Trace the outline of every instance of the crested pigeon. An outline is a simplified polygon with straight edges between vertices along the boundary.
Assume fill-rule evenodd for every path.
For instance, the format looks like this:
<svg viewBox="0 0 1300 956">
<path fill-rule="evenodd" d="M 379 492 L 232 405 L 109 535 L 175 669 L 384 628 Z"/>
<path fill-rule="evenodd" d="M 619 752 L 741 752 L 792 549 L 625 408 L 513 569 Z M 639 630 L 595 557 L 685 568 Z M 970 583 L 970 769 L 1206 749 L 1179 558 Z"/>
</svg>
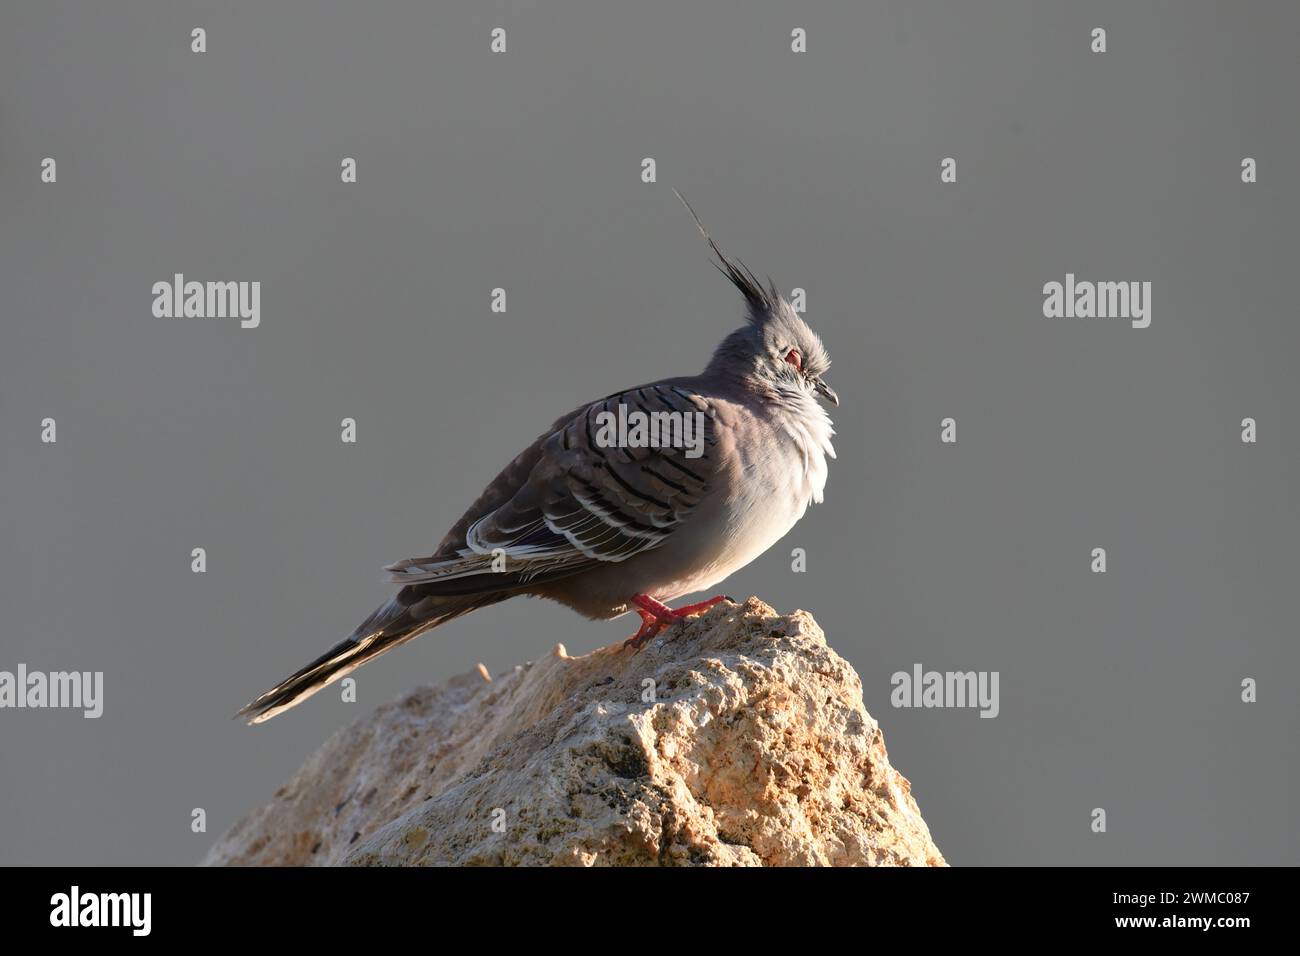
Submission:
<svg viewBox="0 0 1300 956">
<path fill-rule="evenodd" d="M 834 428 L 819 399 L 838 405 L 838 397 L 822 377 L 831 363 L 820 339 L 769 281 L 766 289 L 744 265 L 723 253 L 679 193 L 716 258 L 715 265 L 745 297 L 747 323 L 724 338 L 701 375 L 665 379 L 616 393 L 562 415 L 491 482 L 429 556 L 400 561 L 385 568 L 400 591 L 372 613 L 343 641 L 245 706 L 237 713 L 255 724 L 270 719 L 381 654 L 459 616 L 520 594 L 552 599 L 591 619 L 611 619 L 635 610 L 642 626 L 625 644 L 635 650 L 675 621 L 729 599 L 722 595 L 672 610 L 665 602 L 710 588 L 760 555 L 790 530 L 811 503 L 822 501 Z M 611 422 L 639 414 L 642 430 L 612 435 Z M 660 422 L 670 441 L 646 440 L 645 422 Z M 694 446 L 685 447 L 692 421 L 701 426 Z"/>
</svg>

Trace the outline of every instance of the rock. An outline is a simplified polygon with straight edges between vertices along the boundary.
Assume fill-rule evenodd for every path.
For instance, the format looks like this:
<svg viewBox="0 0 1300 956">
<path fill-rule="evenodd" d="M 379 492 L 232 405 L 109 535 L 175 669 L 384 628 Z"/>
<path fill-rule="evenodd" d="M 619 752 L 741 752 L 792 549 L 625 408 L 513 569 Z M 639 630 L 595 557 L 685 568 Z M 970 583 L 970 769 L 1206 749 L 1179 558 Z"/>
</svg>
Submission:
<svg viewBox="0 0 1300 956">
<path fill-rule="evenodd" d="M 575 659 L 558 645 L 549 656 L 488 680 L 484 669 L 413 691 L 336 733 L 267 804 L 235 825 L 208 851 L 206 865 L 946 865 L 911 795 L 909 782 L 889 764 L 880 728 L 863 707 L 861 682 L 851 666 L 830 649 L 813 617 L 802 611 L 783 617 L 754 597 L 742 605 L 722 604 L 661 634 L 636 655 L 616 644 Z"/>
</svg>

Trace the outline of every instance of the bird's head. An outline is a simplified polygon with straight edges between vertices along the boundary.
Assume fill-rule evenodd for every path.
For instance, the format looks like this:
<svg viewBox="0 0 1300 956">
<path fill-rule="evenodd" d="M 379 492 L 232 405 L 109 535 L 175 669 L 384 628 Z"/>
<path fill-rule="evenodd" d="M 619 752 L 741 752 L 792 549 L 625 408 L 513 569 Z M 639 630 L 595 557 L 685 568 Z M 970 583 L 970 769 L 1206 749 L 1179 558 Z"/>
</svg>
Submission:
<svg viewBox="0 0 1300 956">
<path fill-rule="evenodd" d="M 823 378 L 832 362 L 820 338 L 782 296 L 770 280 L 766 289 L 743 264 L 724 255 L 681 194 L 676 193 L 692 214 L 703 236 L 718 259 L 717 266 L 745 297 L 748 324 L 728 335 L 717 348 L 709 364 L 709 371 L 738 377 L 781 393 L 800 392 L 821 397 L 835 405 L 839 404 L 838 396 Z"/>
<path fill-rule="evenodd" d="M 748 324 L 727 336 L 715 352 L 713 361 L 730 370 L 741 372 L 753 381 L 780 392 L 802 392 L 818 396 L 835 405 L 839 404 L 838 396 L 823 378 L 831 363 L 827 350 L 818 336 L 771 285 L 762 294 L 762 305 L 757 309 L 752 299 L 749 303 Z M 749 275 L 741 277 L 747 287 L 758 288 Z"/>
</svg>

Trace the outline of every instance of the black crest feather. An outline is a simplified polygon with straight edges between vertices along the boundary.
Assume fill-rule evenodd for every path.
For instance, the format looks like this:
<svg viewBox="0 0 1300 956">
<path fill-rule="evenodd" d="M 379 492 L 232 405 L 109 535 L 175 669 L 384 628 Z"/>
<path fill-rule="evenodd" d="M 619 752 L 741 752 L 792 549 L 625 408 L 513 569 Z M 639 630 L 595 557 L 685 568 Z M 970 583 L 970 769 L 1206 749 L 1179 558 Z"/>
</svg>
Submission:
<svg viewBox="0 0 1300 956">
<path fill-rule="evenodd" d="M 781 297 L 772 280 L 768 279 L 768 288 L 764 289 L 755 275 L 741 262 L 726 255 L 711 236 L 693 208 L 680 192 L 674 188 L 673 192 L 690 213 L 701 234 L 718 260 L 714 265 L 734 284 L 744 297 L 749 308 L 749 322 L 759 324 L 780 310 Z"/>
</svg>

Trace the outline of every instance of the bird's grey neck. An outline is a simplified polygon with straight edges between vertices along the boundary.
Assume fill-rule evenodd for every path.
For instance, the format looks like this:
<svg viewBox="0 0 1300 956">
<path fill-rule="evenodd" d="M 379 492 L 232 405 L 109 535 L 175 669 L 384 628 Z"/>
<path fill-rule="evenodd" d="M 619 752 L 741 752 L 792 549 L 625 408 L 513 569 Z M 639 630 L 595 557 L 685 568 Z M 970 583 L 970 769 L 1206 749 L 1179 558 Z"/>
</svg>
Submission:
<svg viewBox="0 0 1300 956">
<path fill-rule="evenodd" d="M 742 332 L 737 332 L 725 339 L 715 351 L 704 371 L 703 375 L 712 380 L 726 383 L 752 391 L 763 391 L 771 388 L 759 373 L 760 359 L 753 351 L 753 346 L 742 339 Z"/>
</svg>

